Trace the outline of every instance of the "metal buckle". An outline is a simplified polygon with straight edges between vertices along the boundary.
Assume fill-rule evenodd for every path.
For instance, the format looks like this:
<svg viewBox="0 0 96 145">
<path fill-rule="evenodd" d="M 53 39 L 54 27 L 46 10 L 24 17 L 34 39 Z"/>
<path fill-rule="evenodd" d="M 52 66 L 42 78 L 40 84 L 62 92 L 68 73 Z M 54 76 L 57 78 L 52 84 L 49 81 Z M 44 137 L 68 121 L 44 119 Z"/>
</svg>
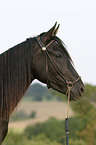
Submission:
<svg viewBox="0 0 96 145">
<path fill-rule="evenodd" d="M 73 85 L 74 84 L 70 81 L 68 82 L 67 83 L 67 88 L 68 88 L 72 89 Z"/>
</svg>

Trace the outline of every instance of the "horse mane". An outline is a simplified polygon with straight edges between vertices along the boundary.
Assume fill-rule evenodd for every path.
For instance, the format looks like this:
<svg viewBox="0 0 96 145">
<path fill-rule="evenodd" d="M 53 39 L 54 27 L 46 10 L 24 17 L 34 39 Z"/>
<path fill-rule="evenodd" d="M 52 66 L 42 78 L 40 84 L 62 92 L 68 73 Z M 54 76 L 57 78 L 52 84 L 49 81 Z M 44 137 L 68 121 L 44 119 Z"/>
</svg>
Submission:
<svg viewBox="0 0 96 145">
<path fill-rule="evenodd" d="M 32 60 L 32 49 L 31 49 L 34 44 L 34 42 L 32 38 L 29 39 L 19 44 L 5 52 L 0 55 L 0 116 L 9 117 L 9 116 L 12 112 L 20 100 L 30 84 L 32 80 L 32 76 L 31 70 L 32 72 L 31 64 Z"/>
</svg>

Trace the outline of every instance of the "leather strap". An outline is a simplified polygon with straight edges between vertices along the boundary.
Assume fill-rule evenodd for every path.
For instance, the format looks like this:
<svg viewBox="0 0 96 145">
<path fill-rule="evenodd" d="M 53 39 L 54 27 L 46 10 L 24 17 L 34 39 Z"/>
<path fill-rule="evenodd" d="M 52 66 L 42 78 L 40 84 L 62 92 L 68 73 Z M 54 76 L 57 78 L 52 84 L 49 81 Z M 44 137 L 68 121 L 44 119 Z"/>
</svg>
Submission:
<svg viewBox="0 0 96 145">
<path fill-rule="evenodd" d="M 66 82 L 67 87 L 66 96 L 68 93 L 68 88 L 70 88 L 70 91 L 71 89 L 75 83 L 79 81 L 81 78 L 82 77 L 78 77 L 74 82 L 70 81 L 67 81 L 67 80 L 63 74 L 62 76 L 62 74 L 58 68 L 55 64 L 53 60 L 51 58 L 47 50 L 47 46 L 48 48 L 55 40 L 56 39 L 53 40 L 45 46 L 42 42 L 39 36 L 38 36 L 36 37 L 35 37 L 42 50 L 43 51 L 44 51 L 46 59 L 46 77 L 47 87 L 50 88 L 50 83 L 48 79 L 48 62 L 47 57 L 48 57 L 50 61 L 54 68 L 63 80 L 64 82 L 65 84 Z"/>
</svg>

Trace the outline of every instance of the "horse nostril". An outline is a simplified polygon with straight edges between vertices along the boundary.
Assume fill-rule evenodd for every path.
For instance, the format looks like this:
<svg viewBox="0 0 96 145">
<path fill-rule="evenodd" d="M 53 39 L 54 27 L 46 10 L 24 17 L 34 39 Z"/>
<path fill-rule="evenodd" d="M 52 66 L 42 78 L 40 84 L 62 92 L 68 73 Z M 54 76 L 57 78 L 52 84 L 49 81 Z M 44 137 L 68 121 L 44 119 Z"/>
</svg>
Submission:
<svg viewBox="0 0 96 145">
<path fill-rule="evenodd" d="M 85 87 L 83 86 L 81 86 L 80 89 L 80 95 L 82 96 L 83 95 L 85 91 Z"/>
</svg>

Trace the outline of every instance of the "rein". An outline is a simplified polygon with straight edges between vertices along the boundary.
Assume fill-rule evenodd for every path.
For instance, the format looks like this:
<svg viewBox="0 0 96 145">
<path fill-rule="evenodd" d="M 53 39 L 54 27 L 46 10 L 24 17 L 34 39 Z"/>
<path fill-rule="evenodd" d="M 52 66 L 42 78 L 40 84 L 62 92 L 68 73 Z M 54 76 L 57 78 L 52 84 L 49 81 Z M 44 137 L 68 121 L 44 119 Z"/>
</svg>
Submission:
<svg viewBox="0 0 96 145">
<path fill-rule="evenodd" d="M 39 36 L 35 37 L 35 38 L 41 48 L 41 50 L 45 53 L 46 61 L 46 75 L 47 83 L 47 87 L 50 88 L 50 84 L 48 78 L 48 64 L 47 59 L 49 58 L 50 61 L 54 68 L 63 80 L 65 83 L 66 81 L 67 87 L 66 95 L 68 96 L 68 105 L 67 112 L 67 116 L 65 120 L 65 124 L 66 136 L 66 145 L 69 145 L 69 131 L 68 127 L 69 123 L 69 106 L 70 94 L 71 90 L 76 82 L 78 82 L 81 78 L 82 77 L 78 77 L 74 82 L 70 81 L 67 81 L 66 77 L 65 79 L 65 75 L 64 77 L 58 68 L 55 64 L 53 60 L 51 58 L 47 50 L 47 49 L 52 43 L 56 41 L 54 38 L 50 43 L 49 43 L 45 46 L 42 42 Z"/>
</svg>

